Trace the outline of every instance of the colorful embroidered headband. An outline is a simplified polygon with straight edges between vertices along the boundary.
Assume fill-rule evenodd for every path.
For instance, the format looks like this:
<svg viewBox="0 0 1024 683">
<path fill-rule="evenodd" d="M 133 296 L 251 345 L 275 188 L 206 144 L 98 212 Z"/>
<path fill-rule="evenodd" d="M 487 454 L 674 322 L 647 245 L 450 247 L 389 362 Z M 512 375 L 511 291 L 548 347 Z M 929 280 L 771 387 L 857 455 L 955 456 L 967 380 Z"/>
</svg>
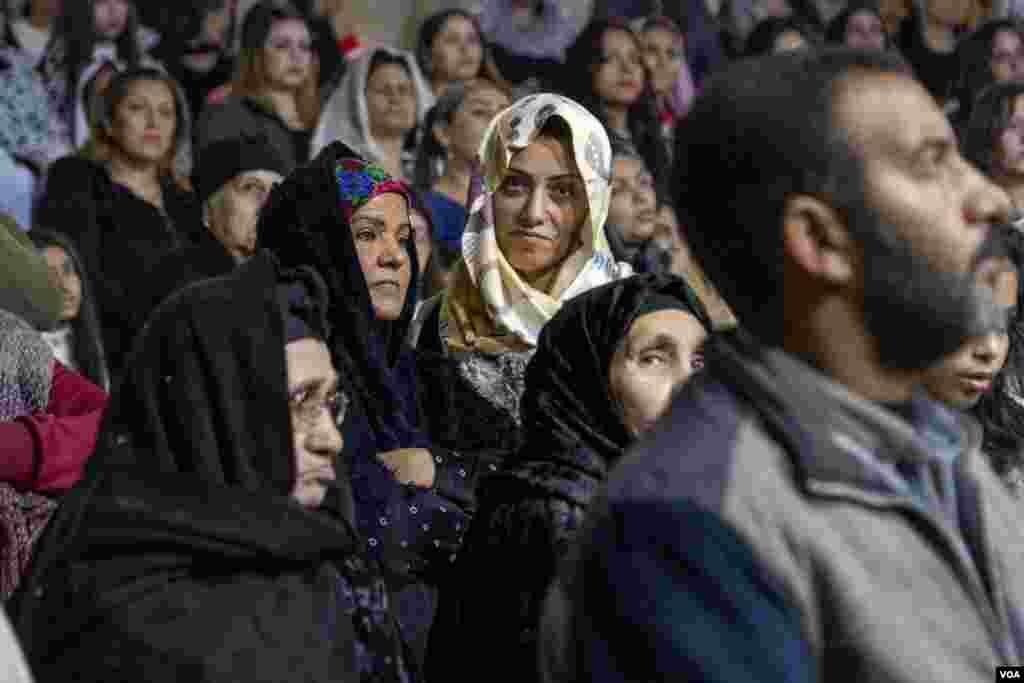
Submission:
<svg viewBox="0 0 1024 683">
<path fill-rule="evenodd" d="M 410 196 L 404 184 L 388 175 L 383 169 L 362 159 L 346 158 L 337 163 L 335 171 L 338 184 L 341 207 L 346 221 L 350 220 L 355 212 L 373 198 L 381 194 L 391 192 L 399 194 L 411 205 Z"/>
</svg>

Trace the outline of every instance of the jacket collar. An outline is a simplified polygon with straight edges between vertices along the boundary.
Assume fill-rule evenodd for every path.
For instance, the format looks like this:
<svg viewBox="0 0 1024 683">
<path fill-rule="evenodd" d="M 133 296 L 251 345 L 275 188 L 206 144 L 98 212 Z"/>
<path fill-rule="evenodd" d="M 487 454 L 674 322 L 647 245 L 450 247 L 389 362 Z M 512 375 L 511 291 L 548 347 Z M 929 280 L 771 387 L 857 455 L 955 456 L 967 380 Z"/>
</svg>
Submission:
<svg viewBox="0 0 1024 683">
<path fill-rule="evenodd" d="M 894 465 L 943 464 L 942 457 L 914 425 L 890 410 L 858 396 L 800 359 L 777 349 L 766 349 L 749 352 L 724 343 L 716 357 L 726 374 L 783 439 L 806 483 L 816 489 L 853 491 L 874 496 L 906 495 L 906 488 Z M 975 457 L 980 450 L 981 429 L 969 416 L 952 411 L 917 392 L 910 405 L 915 424 L 927 426 L 928 431 L 960 445 L 960 457 Z"/>
</svg>

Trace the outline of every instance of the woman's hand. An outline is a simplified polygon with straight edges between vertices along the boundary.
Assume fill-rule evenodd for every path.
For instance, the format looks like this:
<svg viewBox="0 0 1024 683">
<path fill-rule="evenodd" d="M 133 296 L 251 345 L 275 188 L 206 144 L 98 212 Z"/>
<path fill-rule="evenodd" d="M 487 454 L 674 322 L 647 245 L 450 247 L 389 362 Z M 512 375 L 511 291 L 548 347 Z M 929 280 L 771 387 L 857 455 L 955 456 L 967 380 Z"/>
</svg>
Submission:
<svg viewBox="0 0 1024 683">
<path fill-rule="evenodd" d="M 407 449 L 398 449 L 377 454 L 378 459 L 392 474 L 398 482 L 417 486 L 423 488 L 430 488 L 434 483 L 436 472 L 434 461 L 428 450 L 420 448 L 411 448 Z"/>
</svg>

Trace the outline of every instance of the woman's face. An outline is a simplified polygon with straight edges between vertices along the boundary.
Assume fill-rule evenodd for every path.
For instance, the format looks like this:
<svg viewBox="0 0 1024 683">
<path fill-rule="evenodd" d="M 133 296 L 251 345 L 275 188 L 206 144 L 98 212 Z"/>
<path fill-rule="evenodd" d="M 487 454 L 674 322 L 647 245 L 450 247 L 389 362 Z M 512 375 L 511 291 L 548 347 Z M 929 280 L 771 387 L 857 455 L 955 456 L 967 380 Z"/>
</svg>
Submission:
<svg viewBox="0 0 1024 683">
<path fill-rule="evenodd" d="M 96 35 L 100 41 L 112 41 L 120 37 L 126 28 L 128 22 L 129 4 L 128 0 L 94 0 L 94 24 Z"/>
<path fill-rule="evenodd" d="M 155 80 L 138 80 L 129 85 L 125 95 L 115 107 L 110 134 L 116 142 L 120 152 L 133 160 L 150 163 L 158 163 L 168 156 L 173 146 L 176 126 L 176 105 L 174 95 L 166 82 Z"/>
<path fill-rule="evenodd" d="M 778 53 L 802 50 L 809 46 L 804 36 L 797 31 L 791 30 L 787 30 L 780 34 L 776 39 L 773 46 L 773 53 Z"/>
<path fill-rule="evenodd" d="M 63 305 L 59 318 L 59 322 L 69 322 L 77 318 L 81 309 L 82 282 L 72 260 L 64 249 L 58 246 L 49 246 L 42 251 L 49 268 L 51 277 L 59 286 L 63 299 Z"/>
<path fill-rule="evenodd" d="M 668 95 L 674 86 L 684 62 L 684 45 L 682 36 L 661 26 L 655 26 L 645 31 L 642 37 L 645 63 L 649 73 L 654 91 L 660 95 Z"/>
<path fill-rule="evenodd" d="M 666 410 L 675 391 L 687 381 L 694 372 L 703 366 L 703 357 L 698 351 L 708 335 L 706 330 L 693 315 L 682 310 L 670 309 L 646 314 L 636 319 L 613 357 L 609 371 L 611 396 L 620 406 L 625 425 L 632 436 L 637 437 L 650 430 Z"/>
<path fill-rule="evenodd" d="M 263 48 L 264 77 L 269 89 L 273 90 L 294 91 L 304 86 L 311 76 L 313 62 L 312 43 L 309 30 L 305 22 L 297 19 L 282 19 L 273 22 Z"/>
<path fill-rule="evenodd" d="M 350 228 L 361 268 L 364 275 L 376 317 L 380 320 L 389 321 L 397 320 L 401 315 L 411 279 L 410 259 L 403 244 L 413 235 L 409 209 L 404 196 L 389 192 L 374 197 L 354 213 L 350 222 Z"/>
<path fill-rule="evenodd" d="M 927 372 L 925 385 L 932 397 L 958 409 L 965 410 L 974 406 L 991 387 L 994 378 L 1002 369 L 1006 361 L 1009 349 L 1009 337 L 1006 326 L 991 331 L 987 334 L 969 339 L 959 350 L 948 356 Z M 1015 317 L 1017 302 L 1018 274 L 1013 270 L 1001 273 L 995 284 L 994 293 L 997 304 L 1005 309 L 1007 324 Z"/>
<path fill-rule="evenodd" d="M 883 50 L 886 46 L 886 41 L 880 17 L 871 11 L 863 10 L 853 14 L 847 21 L 845 36 L 845 43 L 849 48 Z"/>
<path fill-rule="evenodd" d="M 487 127 L 495 116 L 509 105 L 509 97 L 491 87 L 476 87 L 469 91 L 454 114 L 449 124 L 438 124 L 435 134 L 448 150 L 449 154 L 458 159 L 469 161 L 475 159 Z"/>
<path fill-rule="evenodd" d="M 637 41 L 629 32 L 619 29 L 610 29 L 604 33 L 602 40 L 602 53 L 593 74 L 593 88 L 595 93 L 603 102 L 615 106 L 630 106 L 637 100 L 645 84 L 644 66 Z"/>
<path fill-rule="evenodd" d="M 430 55 L 429 70 L 432 80 L 440 82 L 449 81 L 463 81 L 476 77 L 480 71 L 483 58 L 482 41 L 474 23 L 465 17 L 454 14 L 446 20 L 442 28 L 434 37 Z"/>
<path fill-rule="evenodd" d="M 379 65 L 369 77 L 367 82 L 366 95 L 369 122 L 372 133 L 375 137 L 396 137 L 406 135 L 416 124 L 416 95 L 412 79 L 404 67 L 393 63 Z"/>
<path fill-rule="evenodd" d="M 641 157 L 619 156 L 614 159 L 611 192 L 611 198 L 608 221 L 621 231 L 626 242 L 630 244 L 640 244 L 651 238 L 654 229 L 656 214 L 656 196 L 653 179 Z"/>
<path fill-rule="evenodd" d="M 1019 95 L 1012 101 L 1012 113 L 1006 126 L 1000 134 L 996 142 L 995 158 L 1000 171 L 999 175 L 1016 177 L 1024 174 L 1024 95 Z"/>
<path fill-rule="evenodd" d="M 304 338 L 288 343 L 285 347 L 289 402 L 297 476 L 291 496 L 306 508 L 318 507 L 323 502 L 328 487 L 336 478 L 334 460 L 342 450 L 344 442 L 337 428 L 344 418 L 344 400 L 338 392 L 338 376 L 333 366 L 327 346 L 322 341 L 312 338 Z"/>
<path fill-rule="evenodd" d="M 689 273 L 691 260 L 691 256 L 688 245 L 683 239 L 679 223 L 675 212 L 671 206 L 665 204 L 658 212 L 656 220 L 653 238 L 668 252 L 671 258 L 670 273 L 683 277 Z"/>
<path fill-rule="evenodd" d="M 410 213 L 410 219 L 415 241 L 418 265 L 418 276 L 422 277 L 426 271 L 432 252 L 432 239 L 429 222 L 424 214 L 418 210 L 412 210 Z"/>
<path fill-rule="evenodd" d="M 498 245 L 510 265 L 528 282 L 534 282 L 555 270 L 579 244 L 579 234 L 587 214 L 587 200 L 583 181 L 575 165 L 561 141 L 550 137 L 539 137 L 513 156 L 506 176 L 493 196 L 493 211 Z"/>
<path fill-rule="evenodd" d="M 1021 40 L 1020 34 L 1015 31 L 1007 30 L 1000 30 L 995 34 L 992 45 L 992 53 L 990 63 L 992 74 L 996 82 L 1003 82 L 1021 79 L 1024 75 L 1024 45 Z"/>
</svg>

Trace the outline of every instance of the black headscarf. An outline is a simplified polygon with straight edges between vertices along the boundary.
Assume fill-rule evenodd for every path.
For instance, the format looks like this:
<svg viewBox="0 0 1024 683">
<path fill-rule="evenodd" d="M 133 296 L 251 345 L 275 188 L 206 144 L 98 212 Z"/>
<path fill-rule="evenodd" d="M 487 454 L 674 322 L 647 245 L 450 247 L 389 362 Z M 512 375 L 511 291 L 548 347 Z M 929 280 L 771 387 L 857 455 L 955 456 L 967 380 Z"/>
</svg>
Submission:
<svg viewBox="0 0 1024 683">
<path fill-rule="evenodd" d="M 27 651 L 45 659 L 49 648 L 88 626 L 77 622 L 73 609 L 58 618 L 66 627 L 56 628 L 49 610 L 55 602 L 36 599 L 44 591 L 62 590 L 53 577 L 74 562 L 90 567 L 98 602 L 131 585 L 168 572 L 215 577 L 253 570 L 269 577 L 284 567 L 316 566 L 317 561 L 334 561 L 341 567 L 361 562 L 360 544 L 351 525 L 320 511 L 305 509 L 290 497 L 295 477 L 294 447 L 288 404 L 284 312 L 278 295 L 281 282 L 302 282 L 321 312 L 290 306 L 287 314 L 303 316 L 310 329 L 324 331 L 325 290 L 312 273 L 282 272 L 269 254 L 262 252 L 227 277 L 204 281 L 181 290 L 159 307 L 138 338 L 124 377 L 111 402 L 97 445 L 82 483 L 66 497 L 39 548 L 34 567 L 13 607 Z M 363 578 L 372 582 L 370 565 L 360 565 Z"/>
<path fill-rule="evenodd" d="M 261 213 L 258 225 L 258 244 L 272 252 L 284 267 L 312 267 L 326 282 L 330 298 L 329 319 L 334 329 L 332 349 L 342 372 L 348 375 L 366 411 L 379 451 L 427 446 L 427 439 L 418 428 L 414 357 L 406 342 L 417 299 L 417 258 L 412 236 L 403 243 L 409 258 L 411 273 L 410 283 L 400 318 L 392 322 L 377 320 L 346 215 L 343 210 L 336 173 L 337 164 L 343 159 L 360 159 L 359 155 L 339 141 L 327 146 L 311 163 L 295 170 L 286 180 L 275 187 Z"/>
<path fill-rule="evenodd" d="M 637 318 L 653 304 L 661 306 L 666 298 L 675 300 L 710 332 L 713 327 L 707 313 L 694 292 L 683 279 L 673 275 L 647 274 L 619 280 L 588 291 L 565 303 L 556 316 L 545 325 L 538 340 L 537 350 L 527 367 L 522 412 L 526 441 L 516 457 L 509 463 L 509 470 L 535 482 L 551 481 L 543 472 L 553 461 L 578 471 L 592 479 L 603 481 L 607 471 L 622 455 L 632 440 L 609 388 L 609 370 L 613 356 Z M 566 491 L 565 496 L 576 497 L 575 493 Z"/>
</svg>

